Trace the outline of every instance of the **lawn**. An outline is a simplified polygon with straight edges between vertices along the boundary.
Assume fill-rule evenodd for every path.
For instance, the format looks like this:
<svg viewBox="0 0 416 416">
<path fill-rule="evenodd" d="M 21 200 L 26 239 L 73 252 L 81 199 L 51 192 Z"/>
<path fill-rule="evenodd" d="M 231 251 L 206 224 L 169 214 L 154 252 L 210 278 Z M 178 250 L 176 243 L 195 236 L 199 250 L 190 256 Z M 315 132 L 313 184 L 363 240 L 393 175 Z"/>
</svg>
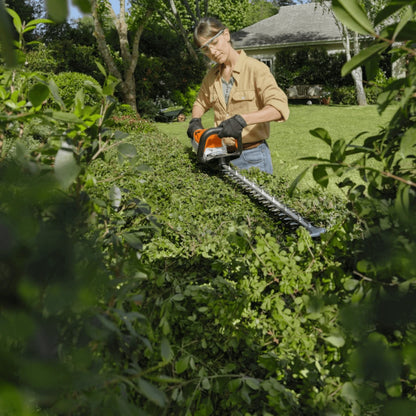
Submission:
<svg viewBox="0 0 416 416">
<path fill-rule="evenodd" d="M 329 149 L 322 141 L 312 136 L 309 131 L 318 127 L 326 128 L 333 140 L 343 138 L 348 141 L 361 132 L 366 132 L 363 138 L 378 132 L 381 126 L 387 124 L 396 108 L 389 107 L 382 115 L 378 114 L 376 106 L 372 105 L 364 107 L 354 106 L 290 105 L 291 114 L 287 122 L 271 124 L 271 134 L 268 141 L 271 151 L 274 168 L 274 174 L 285 178 L 291 182 L 307 167 L 311 165 L 311 161 L 303 161 L 298 159 L 307 156 L 327 156 Z M 159 130 L 167 135 L 176 137 L 186 145 L 189 145 L 189 140 L 186 134 L 189 116 L 185 122 L 157 123 Z M 203 126 L 208 128 L 213 126 L 213 113 L 209 112 L 203 116 Z M 300 188 L 315 186 L 311 174 L 307 174 L 301 183 Z"/>
</svg>

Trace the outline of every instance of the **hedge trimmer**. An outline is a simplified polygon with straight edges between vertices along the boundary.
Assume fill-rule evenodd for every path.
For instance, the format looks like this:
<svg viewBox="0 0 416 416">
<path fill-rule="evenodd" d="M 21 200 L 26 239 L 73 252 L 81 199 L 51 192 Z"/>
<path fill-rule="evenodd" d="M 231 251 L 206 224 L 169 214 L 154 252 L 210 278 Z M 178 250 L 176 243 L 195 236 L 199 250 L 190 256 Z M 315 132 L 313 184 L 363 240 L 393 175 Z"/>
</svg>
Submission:
<svg viewBox="0 0 416 416">
<path fill-rule="evenodd" d="M 221 132 L 220 126 L 208 129 L 200 129 L 195 132 L 192 140 L 192 146 L 196 153 L 198 161 L 205 164 L 214 161 L 218 161 L 218 169 L 228 178 L 240 186 L 253 198 L 259 202 L 273 214 L 277 216 L 282 222 L 291 227 L 297 227 L 302 226 L 308 231 L 313 238 L 318 237 L 325 232 L 325 228 L 318 227 L 314 226 L 303 218 L 297 213 L 286 206 L 264 190 L 255 183 L 230 166 L 230 161 L 235 158 L 241 155 L 243 148 L 241 138 L 235 139 L 235 151 L 229 153 L 221 138 L 217 134 Z"/>
</svg>

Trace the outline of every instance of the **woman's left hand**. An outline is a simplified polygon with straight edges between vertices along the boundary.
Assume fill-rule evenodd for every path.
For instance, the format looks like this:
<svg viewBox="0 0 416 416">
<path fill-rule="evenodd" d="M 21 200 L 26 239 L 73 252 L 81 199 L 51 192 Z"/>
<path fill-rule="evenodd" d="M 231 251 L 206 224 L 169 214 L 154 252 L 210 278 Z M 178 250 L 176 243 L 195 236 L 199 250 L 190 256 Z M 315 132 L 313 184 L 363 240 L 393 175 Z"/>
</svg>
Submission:
<svg viewBox="0 0 416 416">
<path fill-rule="evenodd" d="M 229 137 L 240 138 L 243 128 L 247 126 L 247 123 L 241 115 L 236 115 L 222 122 L 219 126 L 223 130 L 217 135 L 222 138 L 225 137 Z"/>
</svg>

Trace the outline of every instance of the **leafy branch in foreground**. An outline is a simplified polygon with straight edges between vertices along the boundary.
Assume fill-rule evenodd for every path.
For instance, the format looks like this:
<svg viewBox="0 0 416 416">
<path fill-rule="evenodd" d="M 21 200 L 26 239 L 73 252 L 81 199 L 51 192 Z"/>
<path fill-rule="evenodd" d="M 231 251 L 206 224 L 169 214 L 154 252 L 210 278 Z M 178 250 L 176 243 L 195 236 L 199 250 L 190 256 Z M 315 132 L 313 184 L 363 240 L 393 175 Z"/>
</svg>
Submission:
<svg viewBox="0 0 416 416">
<path fill-rule="evenodd" d="M 0 67 L 0 73 L 0 242 L 0 360 L 2 371 L 0 378 L 0 413 L 18 415 L 65 414 L 132 414 L 140 409 L 131 399 L 139 397 L 159 408 L 166 404 L 165 394 L 151 381 L 166 363 L 160 356 L 155 361 L 159 364 L 142 370 L 138 360 L 154 349 L 158 341 L 153 338 L 146 317 L 139 312 L 141 299 L 137 281 L 130 281 L 123 271 L 109 265 L 123 249 L 116 245 L 103 248 L 100 244 L 102 235 L 94 230 L 94 219 L 101 210 L 116 211 L 110 204 L 90 201 L 87 191 L 96 182 L 91 164 L 104 159 L 112 151 L 118 163 L 135 167 L 135 146 L 124 141 L 129 134 L 111 129 L 111 116 L 117 104 L 113 96 L 116 81 L 108 76 L 103 87 L 86 83 L 71 102 L 64 102 L 53 80 L 25 69 Z M 122 357 L 126 345 L 131 345 L 135 352 L 133 368 L 125 369 Z M 94 88 L 99 98 L 97 104 L 85 105 L 84 89 Z M 42 134 L 31 138 L 30 131 L 35 122 L 42 126 Z M 129 382 L 134 369 L 136 383 Z M 18 26 L 20 21 L 16 15 L 13 22 Z M 126 390 L 132 391 L 130 397 L 124 394 Z M 147 271 L 143 268 L 140 275 L 145 276 Z"/>
<path fill-rule="evenodd" d="M 415 334 L 416 316 L 413 306 L 416 302 L 416 260 L 414 254 L 416 250 L 416 60 L 414 45 L 416 38 L 415 14 L 416 4 L 405 2 L 389 2 L 375 19 L 375 23 L 388 22 L 379 35 L 356 0 L 338 0 L 333 2 L 335 12 L 340 20 L 352 29 L 374 37 L 374 43 L 365 49 L 344 66 L 341 74 L 346 74 L 359 65 L 365 64 L 370 77 L 382 52 L 388 50 L 394 60 L 405 62 L 406 77 L 394 80 L 380 93 L 377 103 L 380 114 L 389 106 L 395 106 L 396 110 L 390 122 L 376 135 L 362 139 L 362 134 L 348 143 L 343 139 L 333 140 L 325 129 L 316 129 L 309 132 L 330 147 L 330 156 L 326 158 L 306 158 L 317 163 L 312 167 L 314 179 L 325 188 L 332 176 L 342 179 L 337 185 L 347 189 L 348 205 L 350 216 L 343 226 L 347 230 L 357 223 L 361 224 L 363 238 L 350 241 L 348 249 L 353 255 L 354 278 L 351 283 L 353 289 L 351 298 L 341 310 L 340 321 L 347 337 L 352 342 L 353 352 L 348 360 L 351 371 L 351 378 L 343 387 L 343 394 L 352 405 L 354 415 L 365 414 L 370 409 L 383 414 L 410 414 L 416 410 L 414 387 L 416 380 L 416 339 Z M 305 174 L 303 171 L 292 185 L 292 190 Z M 353 180 L 351 174 L 354 170 L 359 173 L 359 180 Z"/>
</svg>

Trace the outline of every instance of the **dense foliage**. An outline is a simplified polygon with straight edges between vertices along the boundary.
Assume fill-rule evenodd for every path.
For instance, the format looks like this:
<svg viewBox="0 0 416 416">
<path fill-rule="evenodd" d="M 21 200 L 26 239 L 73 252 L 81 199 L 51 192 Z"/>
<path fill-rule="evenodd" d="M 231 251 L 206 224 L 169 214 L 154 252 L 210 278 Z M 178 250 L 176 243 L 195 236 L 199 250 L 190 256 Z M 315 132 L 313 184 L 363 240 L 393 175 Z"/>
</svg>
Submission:
<svg viewBox="0 0 416 416">
<path fill-rule="evenodd" d="M 410 39 L 415 40 L 414 19 L 416 5 L 392 4 L 375 16 L 374 25 L 385 23 L 385 28 L 379 35 L 357 2 L 334 2 L 334 11 L 349 27 L 363 34 L 374 36 L 374 42 L 343 67 L 342 75 L 365 63 L 370 79 L 376 77 L 380 55 L 392 46 L 395 59 L 406 60 L 407 77 L 391 82 L 378 97 L 378 108 L 381 113 L 391 104 L 398 101 L 400 105 L 389 124 L 376 135 L 367 138 L 362 146 L 356 144 L 357 137 L 348 141 L 341 139 L 334 140 L 323 128 L 310 132 L 332 148 L 329 159 L 309 158 L 317 163 L 313 169 L 314 178 L 325 187 L 330 173 L 344 179 L 340 185 L 348 190 L 349 208 L 355 221 L 362 223 L 363 229 L 362 236 L 350 242 L 349 247 L 353 256 L 352 271 L 355 277 L 351 282 L 352 297 L 341 310 L 340 319 L 350 343 L 348 350 L 351 379 L 348 388 L 351 402 L 355 413 L 372 411 L 386 414 L 413 414 L 416 408 L 414 387 L 416 376 L 415 300 L 416 296 L 414 285 L 415 280 L 416 192 L 415 124 L 416 52 Z M 350 170 L 358 170 L 362 180 L 358 182 L 351 181 Z M 347 228 L 352 225 L 352 220 L 346 223 Z"/>
<path fill-rule="evenodd" d="M 293 85 L 300 85 L 305 84 L 307 85 L 320 84 L 328 88 L 336 88 L 348 85 L 353 86 L 353 81 L 351 76 L 341 77 L 341 69 L 345 61 L 345 53 L 330 54 L 323 48 L 313 47 L 307 48 L 291 49 L 279 51 L 276 55 L 275 66 L 276 80 L 281 87 L 285 89 Z"/>
<path fill-rule="evenodd" d="M 334 53 L 330 54 L 324 48 L 316 47 L 309 47 L 307 48 L 290 49 L 280 51 L 276 54 L 275 65 L 275 77 L 280 87 L 286 89 L 294 85 L 322 85 L 325 91 L 331 94 L 332 103 L 348 105 L 355 105 L 357 102 L 356 93 L 353 80 L 350 74 L 341 75 L 341 70 L 346 60 L 345 53 Z M 365 81 L 365 90 L 368 104 L 376 104 L 378 96 L 386 85 L 387 79 L 391 77 L 391 59 L 389 54 L 382 54 L 378 64 L 379 72 L 377 79 L 372 82 Z"/>
<path fill-rule="evenodd" d="M 136 73 L 138 97 L 138 110 L 143 117 L 154 119 L 160 109 L 173 105 L 183 106 L 187 113 L 191 111 L 195 96 L 194 92 L 198 89 L 203 74 L 206 68 L 206 64 L 201 57 L 197 63 L 186 51 L 182 39 L 179 35 L 162 25 L 160 21 L 154 21 L 148 25 L 147 30 L 143 33 L 141 45 L 141 53 Z"/>
<path fill-rule="evenodd" d="M 331 137 L 321 128 L 310 133 L 332 148 L 329 159 L 314 159 L 313 176 L 320 185 L 327 186 L 330 174 L 346 177 L 340 184 L 347 192 L 348 204 L 317 189 L 305 193 L 289 187 L 284 180 L 254 171 L 246 174 L 312 221 L 329 229 L 320 240 L 312 241 L 304 229 L 288 230 L 212 169 L 197 165 L 192 149 L 158 133 L 151 124 L 143 122 L 113 99 L 117 82 L 98 64 L 104 82 L 101 86 L 87 80 L 78 91 L 64 101 L 54 80 L 40 73 L 2 67 L 0 71 L 0 303 L 0 411 L 6 415 L 104 414 L 143 415 L 325 415 L 411 414 L 415 412 L 416 347 L 415 324 L 415 126 L 416 53 L 409 42 L 394 52 L 408 57 L 408 76 L 391 84 L 378 96 L 379 111 L 398 101 L 397 110 L 390 123 L 360 146 L 353 140 Z M 352 0 L 335 7 L 346 22 L 373 35 L 372 25 Z M 379 39 L 343 69 L 377 59 L 387 41 Z M 397 41 L 415 31 L 411 17 L 385 30 L 384 40 L 393 32 Z M 362 177 L 356 184 L 347 173 L 356 168 Z M 86 93 L 93 90 L 97 99 L 87 104 Z"/>
</svg>

